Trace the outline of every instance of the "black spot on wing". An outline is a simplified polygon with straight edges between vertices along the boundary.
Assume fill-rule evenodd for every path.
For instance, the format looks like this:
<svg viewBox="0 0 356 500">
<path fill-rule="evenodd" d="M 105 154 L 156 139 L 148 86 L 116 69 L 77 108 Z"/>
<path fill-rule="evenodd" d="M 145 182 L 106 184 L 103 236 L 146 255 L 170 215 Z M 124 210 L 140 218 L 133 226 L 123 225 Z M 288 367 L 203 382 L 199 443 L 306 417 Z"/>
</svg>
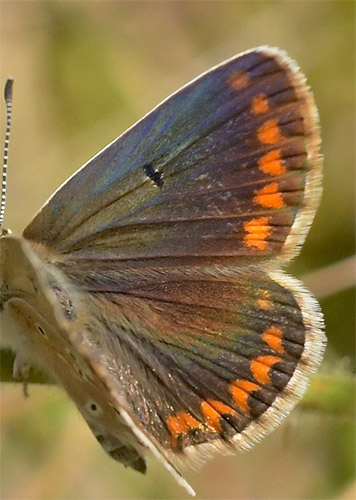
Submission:
<svg viewBox="0 0 356 500">
<path fill-rule="evenodd" d="M 162 188 L 163 186 L 163 182 L 162 173 L 154 168 L 151 164 L 147 164 L 142 168 L 144 168 L 145 174 L 154 182 L 157 187 Z"/>
</svg>

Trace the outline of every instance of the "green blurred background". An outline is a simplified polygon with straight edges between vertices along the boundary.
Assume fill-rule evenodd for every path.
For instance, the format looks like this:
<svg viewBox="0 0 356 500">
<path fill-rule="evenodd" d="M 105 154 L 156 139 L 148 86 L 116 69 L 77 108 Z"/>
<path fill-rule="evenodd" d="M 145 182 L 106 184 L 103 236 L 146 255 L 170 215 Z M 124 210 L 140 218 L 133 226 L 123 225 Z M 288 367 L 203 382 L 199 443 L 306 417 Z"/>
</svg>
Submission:
<svg viewBox="0 0 356 500">
<path fill-rule="evenodd" d="M 299 62 L 314 92 L 320 115 L 325 162 L 324 194 L 321 206 L 302 253 L 289 269 L 299 277 L 355 254 L 354 218 L 355 208 L 355 3 L 339 1 L 144 2 L 1 1 L 1 86 L 9 75 L 15 76 L 13 130 L 11 142 L 6 226 L 19 234 L 50 194 L 84 162 L 177 88 L 211 66 L 241 51 L 263 44 L 281 47 Z M 1 499 L 130 499 L 187 498 L 186 494 L 154 459 L 149 460 L 148 477 L 142 477 L 112 461 L 103 453 L 71 402 L 55 387 L 29 387 L 31 398 L 24 400 L 20 384 L 3 384 L 1 394 Z M 188 472 L 187 477 L 201 499 L 272 499 L 355 498 L 354 482 L 355 458 L 353 420 L 345 415 L 297 408 L 285 424 L 250 452 L 227 458 L 217 458 L 205 466 L 199 474 Z M 355 288 L 339 286 L 333 292 L 334 278 L 321 274 L 311 280 L 313 290 L 326 289 L 321 301 L 329 341 L 323 371 L 336 377 L 352 374 L 355 363 Z M 347 263 L 346 273 L 354 283 L 354 267 Z M 4 110 L 1 126 L 4 131 Z"/>
</svg>

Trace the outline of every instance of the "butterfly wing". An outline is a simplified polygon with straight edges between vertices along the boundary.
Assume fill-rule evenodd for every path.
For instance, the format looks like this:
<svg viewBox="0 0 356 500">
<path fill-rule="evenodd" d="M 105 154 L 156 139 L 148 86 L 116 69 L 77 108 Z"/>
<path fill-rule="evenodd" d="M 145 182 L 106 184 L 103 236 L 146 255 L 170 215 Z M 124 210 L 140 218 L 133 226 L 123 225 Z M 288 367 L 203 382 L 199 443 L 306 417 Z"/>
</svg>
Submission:
<svg viewBox="0 0 356 500">
<path fill-rule="evenodd" d="M 167 272 L 163 278 L 156 278 L 120 294 L 114 285 L 105 291 L 91 291 L 85 300 L 88 308 L 88 314 L 85 326 L 85 350 L 79 341 L 76 347 L 104 383 L 110 396 L 118 402 L 125 401 L 127 414 L 133 418 L 135 432 L 145 431 L 156 446 L 171 463 L 203 461 L 215 450 L 228 452 L 235 448 L 247 449 L 272 430 L 287 414 L 300 398 L 306 387 L 306 377 L 318 367 L 323 353 L 324 339 L 321 329 L 322 320 L 318 305 L 296 280 L 291 279 L 281 272 L 264 273 L 256 269 L 249 269 L 237 274 L 214 274 L 193 273 L 181 276 L 178 272 Z"/>
<path fill-rule="evenodd" d="M 294 254 L 297 245 L 302 243 L 315 211 L 319 196 L 318 133 L 313 99 L 298 68 L 281 51 L 261 47 L 236 57 L 210 70 L 174 94 L 91 160 L 59 189 L 24 231 L 25 238 L 45 244 L 74 259 L 125 261 L 129 266 L 145 264 L 149 258 L 154 266 L 203 265 L 207 263 L 240 265 L 274 257 L 285 258 Z"/>
<path fill-rule="evenodd" d="M 213 449 L 246 448 L 272 429 L 298 400 L 305 387 L 305 378 L 320 362 L 324 344 L 319 307 L 302 285 L 278 271 L 278 265 L 293 256 L 303 241 L 316 210 L 320 192 L 319 139 L 314 101 L 297 66 L 277 49 L 259 48 L 234 58 L 213 69 L 181 89 L 86 164 L 57 191 L 23 233 L 33 248 L 48 248 L 52 256 L 48 263 L 55 266 L 84 298 L 82 319 L 69 336 L 74 352 L 84 359 L 105 397 L 142 444 L 161 457 L 171 472 L 174 457 L 205 456 Z M 116 431 L 112 426 L 106 443 Z M 96 432 L 101 427 L 90 421 Z"/>
</svg>

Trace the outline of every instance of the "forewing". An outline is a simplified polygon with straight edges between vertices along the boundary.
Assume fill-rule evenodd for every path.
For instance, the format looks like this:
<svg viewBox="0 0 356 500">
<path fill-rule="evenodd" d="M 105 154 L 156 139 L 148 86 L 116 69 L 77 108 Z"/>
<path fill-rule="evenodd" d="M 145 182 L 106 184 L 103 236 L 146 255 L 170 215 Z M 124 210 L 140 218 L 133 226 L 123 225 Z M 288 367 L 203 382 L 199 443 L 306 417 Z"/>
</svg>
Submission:
<svg viewBox="0 0 356 500">
<path fill-rule="evenodd" d="M 275 49 L 259 48 L 235 57 L 205 73 L 170 97 L 90 161 L 57 191 L 24 232 L 25 238 L 46 244 L 76 260 L 113 260 L 135 265 L 152 258 L 152 266 L 186 264 L 190 266 L 210 263 L 239 264 L 277 256 L 290 257 L 303 240 L 313 217 L 319 196 L 318 137 L 315 109 L 312 96 L 299 69 L 284 53 Z"/>
<path fill-rule="evenodd" d="M 299 283 L 280 272 L 269 275 L 250 269 L 237 278 L 230 276 L 195 275 L 179 277 L 168 272 L 163 280 L 156 279 L 123 293 L 107 292 L 89 293 L 86 302 L 91 313 L 84 332 L 87 361 L 104 381 L 111 395 L 119 394 L 138 430 L 147 433 L 158 446 L 185 460 L 197 454 L 192 449 L 200 451 L 200 459 L 206 459 L 212 450 L 231 451 L 234 447 L 247 448 L 271 431 L 298 401 L 306 388 L 306 376 L 314 371 L 320 363 L 324 346 L 319 307 Z"/>
</svg>

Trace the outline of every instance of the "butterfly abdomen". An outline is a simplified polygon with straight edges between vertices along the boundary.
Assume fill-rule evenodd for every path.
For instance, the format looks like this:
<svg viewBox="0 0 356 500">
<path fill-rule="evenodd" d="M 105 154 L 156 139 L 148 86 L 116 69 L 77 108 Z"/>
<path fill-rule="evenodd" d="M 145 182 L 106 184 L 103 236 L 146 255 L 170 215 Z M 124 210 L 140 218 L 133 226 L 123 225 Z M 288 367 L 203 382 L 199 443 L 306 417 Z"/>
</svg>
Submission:
<svg viewBox="0 0 356 500">
<path fill-rule="evenodd" d="M 125 445 L 112 435 L 98 434 L 93 427 L 92 430 L 97 440 L 110 457 L 126 466 L 144 474 L 147 468 L 145 460 L 133 446 Z"/>
</svg>

